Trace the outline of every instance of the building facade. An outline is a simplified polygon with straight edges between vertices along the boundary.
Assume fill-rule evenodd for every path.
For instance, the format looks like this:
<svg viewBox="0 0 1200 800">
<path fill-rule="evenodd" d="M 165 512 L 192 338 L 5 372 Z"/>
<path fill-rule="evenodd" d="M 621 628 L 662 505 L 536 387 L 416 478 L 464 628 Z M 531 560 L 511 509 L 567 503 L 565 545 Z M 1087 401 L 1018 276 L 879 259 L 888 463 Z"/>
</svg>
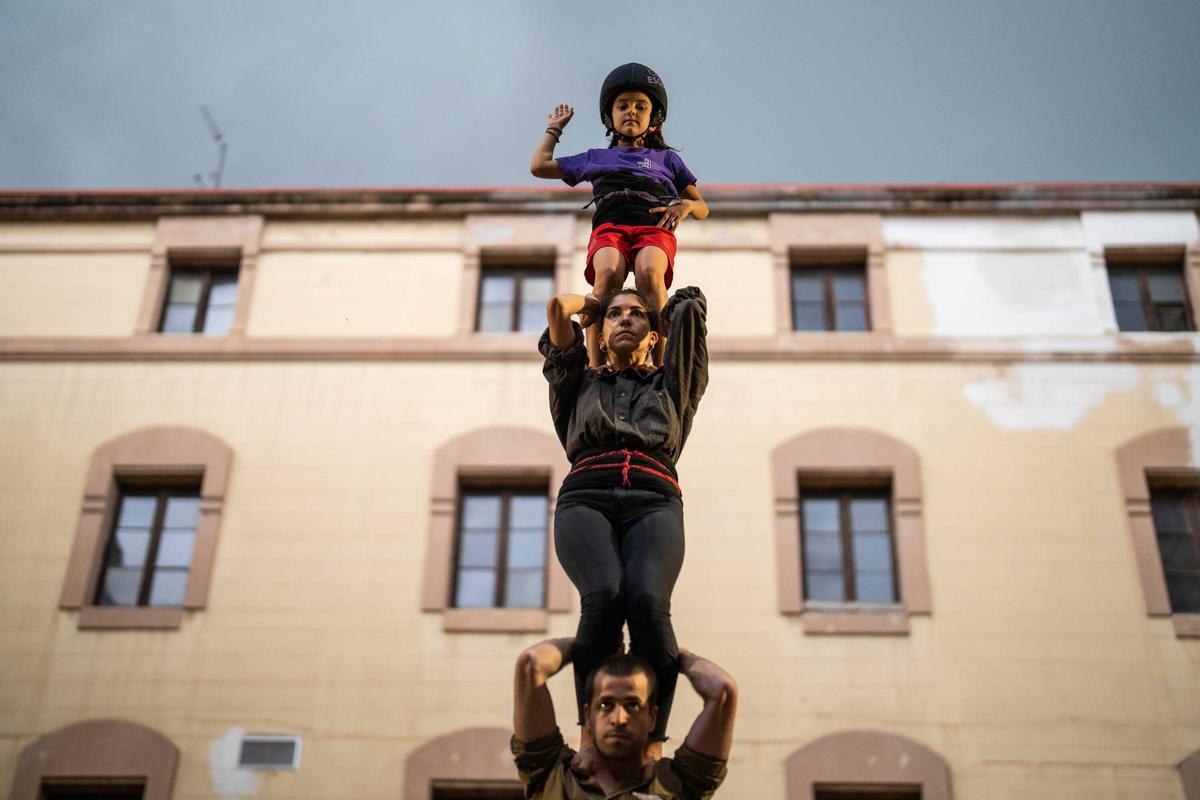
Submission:
<svg viewBox="0 0 1200 800">
<path fill-rule="evenodd" d="M 525 645 L 574 632 L 579 599 L 554 559 L 550 515 L 567 464 L 550 422 L 536 344 L 551 291 L 580 291 L 589 220 L 574 190 L 478 190 L 0 193 L 0 781 L 17 800 L 87 796 L 165 798 L 498 798 L 514 796 L 509 754 L 512 662 Z M 707 293 L 711 380 L 679 468 L 687 517 L 687 557 L 672 605 L 679 643 L 726 666 L 741 686 L 735 745 L 721 797 L 780 799 L 1200 798 L 1200 186 L 1158 184 L 1009 187 L 719 187 L 708 190 L 713 217 L 681 226 L 675 286 L 698 285 Z M 680 742 L 700 703 L 681 682 L 669 736 Z M 551 682 L 560 718 L 571 738 L 571 679 Z"/>
</svg>

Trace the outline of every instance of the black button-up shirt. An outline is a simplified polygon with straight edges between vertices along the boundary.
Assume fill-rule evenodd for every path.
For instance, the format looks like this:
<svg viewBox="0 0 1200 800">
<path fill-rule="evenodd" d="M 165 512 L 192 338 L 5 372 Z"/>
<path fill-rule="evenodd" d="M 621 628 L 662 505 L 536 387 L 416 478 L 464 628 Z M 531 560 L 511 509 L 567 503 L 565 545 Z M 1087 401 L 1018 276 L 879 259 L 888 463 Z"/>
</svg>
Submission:
<svg viewBox="0 0 1200 800">
<path fill-rule="evenodd" d="M 589 369 L 582 329 L 574 322 L 575 342 L 562 351 L 551 345 L 548 328 L 542 335 L 538 349 L 545 358 L 543 373 L 549 384 L 550 412 L 558 435 L 572 464 L 593 453 L 623 449 L 643 451 L 671 467 L 678 460 L 691 428 L 693 418 L 708 381 L 708 357 L 706 343 L 706 299 L 696 286 L 677 289 L 662 313 L 669 329 L 664 366 L 656 369 L 595 370 Z"/>
</svg>

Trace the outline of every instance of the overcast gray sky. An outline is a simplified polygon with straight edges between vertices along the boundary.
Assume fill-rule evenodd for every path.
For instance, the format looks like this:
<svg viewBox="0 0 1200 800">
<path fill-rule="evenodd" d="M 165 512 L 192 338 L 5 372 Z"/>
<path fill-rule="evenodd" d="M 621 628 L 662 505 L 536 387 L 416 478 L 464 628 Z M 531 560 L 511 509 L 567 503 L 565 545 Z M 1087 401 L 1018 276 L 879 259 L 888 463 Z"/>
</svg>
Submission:
<svg viewBox="0 0 1200 800">
<path fill-rule="evenodd" d="M 797 0 L 770 2 L 463 0 L 411 3 L 400 0 L 102 0 L 0 0 L 0 186 L 11 188 L 188 187 L 216 165 L 216 152 L 198 107 L 210 106 L 229 143 L 225 187 L 529 185 L 528 159 L 554 103 L 570 102 L 578 111 L 557 152 L 564 155 L 604 144 L 597 108 L 597 91 L 609 68 L 630 60 L 646 62 L 662 74 L 671 99 L 665 134 L 704 184 L 1200 180 L 1200 2 L 1193 0 Z"/>
</svg>

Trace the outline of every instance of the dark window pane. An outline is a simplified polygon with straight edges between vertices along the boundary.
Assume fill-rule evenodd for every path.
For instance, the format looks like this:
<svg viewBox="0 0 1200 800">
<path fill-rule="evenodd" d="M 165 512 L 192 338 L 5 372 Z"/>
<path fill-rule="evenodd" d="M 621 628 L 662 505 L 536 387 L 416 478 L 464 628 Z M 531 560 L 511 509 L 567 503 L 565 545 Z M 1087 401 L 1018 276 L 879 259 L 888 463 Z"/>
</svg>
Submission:
<svg viewBox="0 0 1200 800">
<path fill-rule="evenodd" d="M 459 558 L 459 565 L 465 567 L 493 567 L 497 566 L 498 533 L 492 532 L 464 531 L 461 538 Z"/>
<path fill-rule="evenodd" d="M 141 568 L 131 568 L 109 567 L 104 574 L 98 605 L 107 605 L 128 606 L 137 605 L 142 572 Z"/>
<path fill-rule="evenodd" d="M 151 532 L 149 528 L 118 528 L 108 550 L 106 562 L 108 566 L 125 567 L 142 567 L 145 563 L 145 557 L 148 550 L 151 537 Z"/>
<path fill-rule="evenodd" d="M 478 330 L 482 332 L 507 332 L 513 329 L 513 304 L 515 300 L 516 285 L 514 276 L 502 274 L 485 274 L 481 282 L 479 322 Z"/>
<path fill-rule="evenodd" d="M 186 588 L 188 574 L 187 570 L 167 569 L 157 569 L 152 578 L 149 600 L 149 606 L 178 606 L 182 604 Z"/>
<path fill-rule="evenodd" d="M 233 320 L 233 308 L 222 306 L 216 307 L 210 306 L 206 313 L 203 328 L 203 334 L 216 336 L 228 334 Z"/>
<path fill-rule="evenodd" d="M 143 527 L 148 529 L 153 524 L 157 505 L 157 497 L 131 496 L 124 496 L 121 502 L 121 508 L 118 518 L 120 527 Z"/>
<path fill-rule="evenodd" d="M 1136 303 L 1140 308 L 1141 301 L 1137 275 L 1133 273 L 1123 273 L 1109 272 L 1109 278 L 1110 288 L 1114 301 L 1126 301 Z"/>
<path fill-rule="evenodd" d="M 549 275 L 525 275 L 522 280 L 521 286 L 522 304 L 533 306 L 542 311 L 544 316 L 545 307 L 553 293 L 553 277 Z"/>
<path fill-rule="evenodd" d="M 485 305 L 495 303 L 501 303 L 511 306 L 515 296 L 515 285 L 513 276 L 492 274 L 483 276 L 481 286 L 481 303 Z"/>
<path fill-rule="evenodd" d="M 1152 302 L 1182 302 L 1183 296 L 1181 282 L 1178 275 L 1170 274 L 1148 274 L 1147 279 L 1150 297 Z"/>
<path fill-rule="evenodd" d="M 501 506 L 501 500 L 500 496 L 475 495 L 469 495 L 463 498 L 463 528 L 475 528 L 496 529 L 500 526 Z"/>
<path fill-rule="evenodd" d="M 545 310 L 545 302 L 535 303 L 523 302 L 521 306 L 517 331 L 523 333 L 540 333 L 547 325 Z"/>
<path fill-rule="evenodd" d="M 1178 496 L 1170 496 L 1156 495 L 1152 497 L 1151 505 L 1154 524 L 1157 531 L 1170 531 L 1185 532 L 1189 530 L 1184 500 Z"/>
<path fill-rule="evenodd" d="M 851 527 L 855 532 L 872 531 L 877 532 L 890 530 L 888 515 L 888 504 L 886 500 L 875 498 L 855 498 L 850 501 L 850 509 Z"/>
<path fill-rule="evenodd" d="M 538 608 L 543 606 L 543 570 L 515 569 L 509 571 L 506 581 L 505 592 L 505 606 L 512 608 Z"/>
<path fill-rule="evenodd" d="M 1173 613 L 1193 613 L 1200 612 L 1200 576 L 1192 575 L 1168 575 L 1166 579 L 1171 606 Z"/>
<path fill-rule="evenodd" d="M 455 606 L 464 608 L 479 607 L 493 607 L 495 602 L 496 574 L 494 570 L 486 569 L 459 569 L 458 574 L 455 602 Z"/>
<path fill-rule="evenodd" d="M 1165 535 L 1160 533 L 1158 541 L 1163 567 L 1167 570 L 1195 570 L 1200 569 L 1200 561 L 1197 557 L 1196 548 L 1196 539 L 1189 535 Z"/>
<path fill-rule="evenodd" d="M 802 274 L 798 273 L 793 275 L 792 284 L 792 290 L 793 302 L 804 302 L 820 304 L 824 302 L 823 277 L 817 273 Z"/>
<path fill-rule="evenodd" d="M 840 526 L 839 503 L 837 499 L 827 498 L 808 498 L 803 501 L 803 523 L 805 532 L 816 531 L 839 532 Z"/>
<path fill-rule="evenodd" d="M 39 800 L 141 800 L 145 796 L 142 782 L 130 783 L 123 780 L 121 783 L 113 783 L 105 779 L 98 779 L 98 783 L 90 784 L 74 782 L 58 784 L 52 783 L 43 783 L 40 789 Z"/>
<path fill-rule="evenodd" d="M 198 307 L 193 305 L 169 304 L 166 309 L 161 331 L 165 333 L 192 333 L 194 330 Z"/>
<path fill-rule="evenodd" d="M 235 305 L 237 294 L 237 272 L 226 273 L 222 272 L 214 275 L 211 286 L 208 303 L 210 308 L 225 306 L 231 307 Z"/>
<path fill-rule="evenodd" d="M 853 538 L 854 567 L 858 570 L 885 570 L 890 571 L 892 564 L 890 535 L 886 533 L 856 533 Z"/>
<path fill-rule="evenodd" d="M 1140 302 L 1135 303 L 1123 301 L 1116 301 L 1114 305 L 1119 331 L 1146 331 L 1147 327 L 1143 308 Z"/>
<path fill-rule="evenodd" d="M 1159 320 L 1159 330 L 1169 332 L 1190 331 L 1184 306 L 1168 305 L 1157 305 L 1156 309 Z"/>
<path fill-rule="evenodd" d="M 836 534 L 807 531 L 804 540 L 804 562 L 807 570 L 819 571 L 826 570 L 842 570 L 842 553 L 841 538 Z"/>
<path fill-rule="evenodd" d="M 843 303 L 849 301 L 853 301 L 860 305 L 864 304 L 863 278 L 855 274 L 835 274 L 833 282 L 835 302 Z"/>
<path fill-rule="evenodd" d="M 511 497 L 510 504 L 510 523 L 513 527 L 546 529 L 548 510 L 548 499 L 544 496 L 518 496 Z"/>
<path fill-rule="evenodd" d="M 164 528 L 181 528 L 194 530 L 198 519 L 200 503 L 199 497 L 169 497 L 167 503 L 164 515 Z"/>
<path fill-rule="evenodd" d="M 545 548 L 546 536 L 543 530 L 530 531 L 519 529 L 513 529 L 510 533 L 509 539 L 508 564 L 509 568 L 535 567 L 540 569 L 545 564 Z"/>
<path fill-rule="evenodd" d="M 168 302 L 172 304 L 184 304 L 197 305 L 201 300 L 201 295 L 204 277 L 197 274 L 174 274 L 171 279 L 168 297 Z"/>
<path fill-rule="evenodd" d="M 867 603 L 891 603 L 895 601 L 893 589 L 893 579 L 890 571 L 885 572 L 873 571 L 856 571 L 857 601 Z"/>
<path fill-rule="evenodd" d="M 480 332 L 506 332 L 511 331 L 512 323 L 512 309 L 511 304 L 500 305 L 494 304 L 481 306 L 479 328 Z"/>
<path fill-rule="evenodd" d="M 845 601 L 844 580 L 841 572 L 806 572 L 805 580 L 806 588 L 806 597 L 812 600 L 835 601 Z"/>
<path fill-rule="evenodd" d="M 838 303 L 836 307 L 836 330 L 843 331 L 863 331 L 867 330 L 865 307 L 857 304 Z"/>
<path fill-rule="evenodd" d="M 156 567 L 189 567 L 193 550 L 194 540 L 194 533 L 190 531 L 184 532 L 164 532 L 160 539 L 159 547 L 156 557 Z"/>
<path fill-rule="evenodd" d="M 804 303 L 793 304 L 794 329 L 802 331 L 820 331 L 828 329 L 825 315 L 824 304 Z"/>
</svg>

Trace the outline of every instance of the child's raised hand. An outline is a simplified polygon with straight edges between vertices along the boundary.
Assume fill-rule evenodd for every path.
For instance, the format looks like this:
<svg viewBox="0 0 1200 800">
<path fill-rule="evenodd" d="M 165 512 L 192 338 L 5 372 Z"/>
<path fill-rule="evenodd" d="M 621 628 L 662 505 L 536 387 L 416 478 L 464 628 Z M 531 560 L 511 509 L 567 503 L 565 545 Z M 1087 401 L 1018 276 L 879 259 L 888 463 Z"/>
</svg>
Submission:
<svg viewBox="0 0 1200 800">
<path fill-rule="evenodd" d="M 573 116 L 575 110 L 566 104 L 559 104 L 553 112 L 548 117 L 548 127 L 556 127 L 560 129 L 564 129 Z"/>
</svg>

